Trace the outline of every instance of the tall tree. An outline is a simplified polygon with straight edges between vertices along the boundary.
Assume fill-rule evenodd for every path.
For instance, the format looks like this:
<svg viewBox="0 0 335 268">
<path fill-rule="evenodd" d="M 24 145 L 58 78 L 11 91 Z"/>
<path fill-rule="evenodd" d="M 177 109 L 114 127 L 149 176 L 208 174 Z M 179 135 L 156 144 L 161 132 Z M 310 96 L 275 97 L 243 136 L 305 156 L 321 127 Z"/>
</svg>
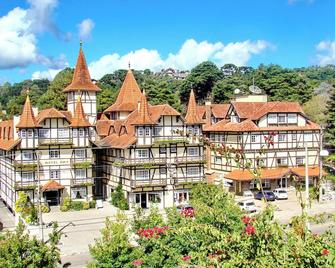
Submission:
<svg viewBox="0 0 335 268">
<path fill-rule="evenodd" d="M 325 136 L 327 143 L 330 143 L 331 145 L 335 145 L 335 85 L 334 83 L 334 88 L 331 93 L 330 98 L 327 104 L 328 117 L 327 122 L 327 126 Z"/>
</svg>

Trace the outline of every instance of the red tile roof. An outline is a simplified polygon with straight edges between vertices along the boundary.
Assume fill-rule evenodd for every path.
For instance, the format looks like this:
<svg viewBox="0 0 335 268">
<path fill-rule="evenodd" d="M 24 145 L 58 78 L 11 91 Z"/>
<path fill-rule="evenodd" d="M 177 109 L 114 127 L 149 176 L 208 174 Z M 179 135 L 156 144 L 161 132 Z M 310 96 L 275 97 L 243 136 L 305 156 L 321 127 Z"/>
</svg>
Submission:
<svg viewBox="0 0 335 268">
<path fill-rule="evenodd" d="M 127 73 L 124 81 L 122 85 L 115 103 L 105 110 L 104 113 L 108 113 L 116 111 L 129 111 L 129 112 L 133 111 L 137 109 L 138 102 L 141 98 L 142 93 L 139 87 L 131 70 L 129 69 Z"/>
<path fill-rule="evenodd" d="M 149 111 L 147 99 L 144 91 L 143 91 L 139 104 L 139 108 L 137 112 L 137 116 L 136 117 L 132 122 L 133 125 L 154 125 L 155 123 L 153 119 L 151 117 L 149 113 Z"/>
<path fill-rule="evenodd" d="M 97 92 L 101 90 L 98 86 L 94 84 L 91 80 L 90 74 L 88 69 L 82 47 L 80 47 L 79 53 L 73 77 L 71 84 L 66 87 L 63 92 L 78 91 L 93 91 Z"/>
<path fill-rule="evenodd" d="M 50 180 L 45 184 L 43 185 L 41 191 L 44 192 L 42 191 L 53 190 L 57 190 L 64 189 L 65 187 L 59 183 L 54 180 Z"/>
<path fill-rule="evenodd" d="M 98 145 L 102 147 L 108 147 L 124 149 L 128 147 L 136 142 L 136 138 L 132 135 L 131 134 L 127 134 L 120 136 L 116 134 L 113 134 L 106 137 L 99 142 Z"/>
<path fill-rule="evenodd" d="M 43 120 L 44 120 L 48 118 L 63 118 L 67 119 L 67 117 L 62 113 L 61 112 L 54 108 L 49 108 L 51 109 L 46 109 L 39 111 L 39 113 L 37 117 L 37 121 L 39 125 Z"/>
<path fill-rule="evenodd" d="M 33 128 L 38 127 L 38 124 L 35 118 L 30 101 L 30 99 L 28 95 L 27 95 L 26 99 L 21 116 L 20 117 L 19 123 L 15 126 L 18 128 Z"/>
<path fill-rule="evenodd" d="M 187 112 L 185 118 L 185 124 L 189 125 L 202 124 L 204 123 L 203 119 L 202 119 L 200 114 L 197 113 L 197 106 L 193 89 L 191 89 L 189 100 L 187 108 Z"/>
<path fill-rule="evenodd" d="M 72 120 L 70 126 L 73 127 L 90 127 L 91 125 L 85 115 L 80 97 L 79 97 L 77 101 L 76 106 Z"/>
<path fill-rule="evenodd" d="M 19 139 L 14 140 L 14 127 L 13 120 L 6 120 L 0 122 L 0 149 L 8 151 L 9 150 L 10 150 L 19 144 L 21 140 Z"/>
</svg>

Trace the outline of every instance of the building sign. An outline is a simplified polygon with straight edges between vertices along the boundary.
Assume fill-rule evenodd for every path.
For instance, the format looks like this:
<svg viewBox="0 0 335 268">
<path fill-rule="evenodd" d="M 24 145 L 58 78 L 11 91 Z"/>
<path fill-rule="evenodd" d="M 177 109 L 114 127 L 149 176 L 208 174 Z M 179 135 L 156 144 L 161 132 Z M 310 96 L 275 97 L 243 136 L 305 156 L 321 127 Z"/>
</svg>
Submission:
<svg viewBox="0 0 335 268">
<path fill-rule="evenodd" d="M 41 164 L 44 165 L 70 165 L 70 159 L 54 159 L 50 160 L 41 160 Z"/>
</svg>

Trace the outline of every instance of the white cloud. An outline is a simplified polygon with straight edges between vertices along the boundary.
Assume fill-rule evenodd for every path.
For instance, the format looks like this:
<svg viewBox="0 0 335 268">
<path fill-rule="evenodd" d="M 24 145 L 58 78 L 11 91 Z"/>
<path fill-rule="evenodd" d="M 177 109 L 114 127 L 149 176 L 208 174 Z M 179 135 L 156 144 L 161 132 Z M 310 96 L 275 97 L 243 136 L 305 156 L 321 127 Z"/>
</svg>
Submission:
<svg viewBox="0 0 335 268">
<path fill-rule="evenodd" d="M 63 69 L 48 69 L 50 70 L 42 71 L 35 71 L 32 75 L 31 79 L 33 80 L 38 79 L 44 79 L 53 80 L 56 75 Z"/>
<path fill-rule="evenodd" d="M 91 33 L 95 25 L 93 21 L 92 20 L 88 18 L 89 19 L 84 19 L 82 22 L 77 25 L 78 29 L 78 35 L 81 40 L 86 40 L 90 38 L 91 37 Z"/>
<path fill-rule="evenodd" d="M 52 19 L 52 15 L 57 5 L 58 1 L 56 0 L 27 0 L 30 5 L 29 9 L 24 9 L 17 7 L 7 13 L 7 14 L 0 18 L 0 69 L 6 69 L 18 67 L 24 67 L 32 63 L 39 63 L 54 69 L 56 64 L 59 69 L 62 61 L 64 65 L 66 61 L 62 54 L 59 59 L 55 59 L 42 55 L 38 52 L 37 39 L 37 34 L 46 31 L 50 31 L 59 37 L 62 35 Z"/>
<path fill-rule="evenodd" d="M 156 71 L 161 69 L 170 67 L 181 70 L 188 70 L 200 63 L 207 60 L 211 60 L 220 66 L 226 63 L 232 63 L 239 66 L 246 65 L 252 56 L 260 53 L 271 46 L 267 41 L 259 40 L 254 42 L 249 40 L 243 42 L 239 42 L 224 44 L 220 42 L 212 43 L 206 41 L 198 42 L 193 39 L 187 39 L 176 54 L 170 53 L 165 60 L 163 59 L 157 50 L 150 50 L 143 48 L 126 54 L 122 56 L 116 53 L 108 54 L 89 64 L 90 71 L 93 78 L 97 79 L 101 78 L 104 74 L 113 72 L 118 69 L 126 69 L 130 61 L 131 67 L 135 69 L 150 69 Z"/>
<path fill-rule="evenodd" d="M 318 52 L 317 56 L 318 64 L 322 66 L 329 64 L 335 64 L 335 41 L 321 41 L 318 45 L 317 43 L 316 49 Z"/>
</svg>

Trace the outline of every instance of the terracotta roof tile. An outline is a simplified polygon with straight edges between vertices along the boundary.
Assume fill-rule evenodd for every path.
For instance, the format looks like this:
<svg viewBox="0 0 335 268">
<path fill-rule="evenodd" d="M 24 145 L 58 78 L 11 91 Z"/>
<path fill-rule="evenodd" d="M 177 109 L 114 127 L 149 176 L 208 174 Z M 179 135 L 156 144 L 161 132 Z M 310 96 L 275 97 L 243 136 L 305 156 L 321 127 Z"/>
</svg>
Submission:
<svg viewBox="0 0 335 268">
<path fill-rule="evenodd" d="M 9 150 L 10 150 L 19 144 L 21 140 L 19 139 L 14 140 L 14 125 L 13 120 L 5 120 L 0 122 L 0 149 L 8 151 Z"/>
<path fill-rule="evenodd" d="M 137 109 L 138 102 L 141 98 L 142 93 L 139 87 L 131 70 L 129 69 L 127 73 L 124 81 L 121 87 L 117 98 L 114 104 L 112 105 L 104 111 L 104 113 L 108 112 L 107 113 L 115 111 L 133 111 Z"/>
<path fill-rule="evenodd" d="M 112 125 L 113 127 L 114 121 L 110 120 L 101 120 L 101 119 L 97 121 L 95 125 L 96 127 L 97 134 L 101 137 L 104 137 L 109 135 L 110 133 L 110 129 Z"/>
<path fill-rule="evenodd" d="M 68 122 L 71 122 L 72 120 L 72 113 L 69 111 L 58 111 L 61 113 L 65 116 Z"/>
<path fill-rule="evenodd" d="M 308 176 L 313 177 L 318 177 L 320 174 L 320 168 L 318 166 L 308 167 Z M 291 168 L 292 173 L 300 177 L 305 177 L 305 167 L 303 166 L 299 167 L 297 167 Z M 328 174 L 324 171 L 323 170 L 323 175 L 327 175 Z"/>
<path fill-rule="evenodd" d="M 230 107 L 230 104 L 213 104 L 211 105 L 212 111 L 212 113 L 215 118 L 225 118 L 227 115 L 228 111 Z"/>
<path fill-rule="evenodd" d="M 149 111 L 147 99 L 144 91 L 139 102 L 139 107 L 136 118 L 132 121 L 132 124 L 135 125 L 151 125 L 155 124 L 154 120 L 151 117 L 149 113 Z"/>
<path fill-rule="evenodd" d="M 50 180 L 45 184 L 43 185 L 41 191 L 54 190 L 64 189 L 65 187 L 59 183 L 54 180 Z"/>
<path fill-rule="evenodd" d="M 63 92 L 78 91 L 96 91 L 96 92 L 101 90 L 98 86 L 94 84 L 91 80 L 90 74 L 88 69 L 83 51 L 81 47 L 80 48 L 79 53 L 73 77 L 71 84 L 66 87 Z"/>
<path fill-rule="evenodd" d="M 72 120 L 70 126 L 73 127 L 87 127 L 91 126 L 91 125 L 86 117 L 86 116 L 83 109 L 82 103 L 80 98 L 78 98 L 76 105 L 76 106 Z"/>
<path fill-rule="evenodd" d="M 116 134 L 112 134 L 114 135 L 109 135 L 109 136 L 101 140 L 98 144 L 98 146 L 103 147 L 108 147 L 124 149 L 128 147 L 136 142 L 136 138 L 132 135 L 128 134 L 120 136 Z"/>
<path fill-rule="evenodd" d="M 19 123 L 15 126 L 18 128 L 33 128 L 38 127 L 38 124 L 35 118 L 30 101 L 30 99 L 28 95 L 27 95 L 26 99 L 21 116 L 20 117 Z"/>
<path fill-rule="evenodd" d="M 185 123 L 188 125 L 203 124 L 204 122 L 200 115 L 197 112 L 197 106 L 193 89 L 191 89 L 189 100 L 187 108 L 187 112 L 185 118 Z"/>
<path fill-rule="evenodd" d="M 48 118 L 63 118 L 67 119 L 65 115 L 56 109 L 55 108 L 51 108 L 49 109 L 41 110 L 38 115 L 37 117 L 37 121 L 39 125 L 43 120 L 44 120 Z"/>
</svg>

